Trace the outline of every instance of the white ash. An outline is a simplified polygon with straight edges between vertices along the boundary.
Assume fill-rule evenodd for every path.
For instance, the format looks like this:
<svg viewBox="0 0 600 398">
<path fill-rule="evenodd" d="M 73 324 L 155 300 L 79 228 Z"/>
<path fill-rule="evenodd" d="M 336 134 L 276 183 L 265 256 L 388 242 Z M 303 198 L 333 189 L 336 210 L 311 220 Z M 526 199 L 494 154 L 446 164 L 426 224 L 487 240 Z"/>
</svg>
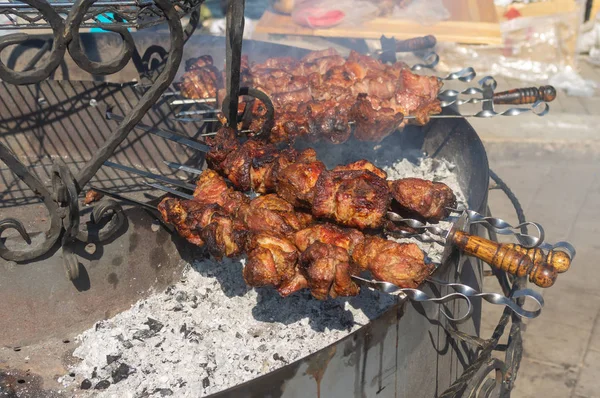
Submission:
<svg viewBox="0 0 600 398">
<path fill-rule="evenodd" d="M 272 288 L 250 289 L 243 282 L 242 271 L 244 260 L 225 259 L 219 262 L 212 259 L 202 259 L 194 262 L 186 271 L 184 279 L 170 288 L 137 303 L 130 309 L 109 320 L 98 322 L 95 326 L 78 337 L 80 344 L 73 355 L 82 360 L 69 371 L 75 375 L 60 378 L 64 385 L 75 388 L 78 396 L 119 397 L 158 397 L 162 396 L 193 397 L 206 396 L 257 377 L 308 355 L 340 339 L 379 316 L 395 302 L 395 297 L 365 289 L 356 297 L 320 301 L 313 299 L 306 290 L 283 299 Z M 462 203 L 464 196 L 449 163 L 425 158 L 417 165 L 404 160 L 386 168 L 390 178 L 419 177 L 439 180 L 449 185 Z M 434 261 L 439 256 L 440 248 L 416 241 Z"/>
<path fill-rule="evenodd" d="M 420 178 L 437 182 L 441 182 L 449 186 L 456 195 L 458 208 L 468 208 L 466 196 L 460 186 L 457 175 L 452 171 L 456 168 L 451 162 L 440 159 L 435 159 L 427 157 L 418 159 L 415 164 L 407 159 L 399 161 L 388 167 L 384 166 L 383 168 L 388 175 L 388 179 L 398 179 L 410 177 Z M 435 242 L 425 243 L 415 238 L 403 239 L 398 239 L 390 238 L 399 242 L 412 242 L 417 244 L 427 255 L 432 262 L 437 263 L 441 262 L 444 245 Z M 450 223 L 442 221 L 435 225 L 445 229 L 450 229 Z M 434 239 L 439 237 L 429 234 Z"/>
</svg>

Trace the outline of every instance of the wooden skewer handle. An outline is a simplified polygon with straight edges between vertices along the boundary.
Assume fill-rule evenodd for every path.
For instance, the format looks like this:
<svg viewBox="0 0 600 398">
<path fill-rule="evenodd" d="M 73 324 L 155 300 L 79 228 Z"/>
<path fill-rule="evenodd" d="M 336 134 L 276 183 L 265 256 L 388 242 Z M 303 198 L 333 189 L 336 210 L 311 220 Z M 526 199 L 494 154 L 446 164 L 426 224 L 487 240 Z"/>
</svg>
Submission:
<svg viewBox="0 0 600 398">
<path fill-rule="evenodd" d="M 552 102 L 556 97 L 556 89 L 552 86 L 542 86 L 538 88 L 538 87 L 519 88 L 497 93 L 494 94 L 493 99 L 494 104 L 517 105 L 532 104 L 538 101 Z"/>
<path fill-rule="evenodd" d="M 559 273 L 564 273 L 571 267 L 571 259 L 565 252 L 558 250 L 551 250 L 546 254 L 541 248 L 526 248 L 522 246 L 514 244 L 507 244 L 506 246 L 530 257 L 534 264 L 539 266 L 546 264 L 554 268 Z"/>
<path fill-rule="evenodd" d="M 413 52 L 426 49 L 431 48 L 435 46 L 437 42 L 435 36 L 429 35 L 428 36 L 418 37 L 400 41 L 396 41 L 396 52 Z"/>
<path fill-rule="evenodd" d="M 530 281 L 536 285 L 545 288 L 552 286 L 555 282 L 557 277 L 557 273 L 555 269 L 545 263 L 536 265 L 532 259 L 526 254 L 522 253 L 506 244 L 501 244 L 476 236 L 470 235 L 461 231 L 455 231 L 453 238 L 453 243 L 467 254 L 478 258 L 487 263 L 493 267 L 519 277 L 528 276 Z"/>
</svg>

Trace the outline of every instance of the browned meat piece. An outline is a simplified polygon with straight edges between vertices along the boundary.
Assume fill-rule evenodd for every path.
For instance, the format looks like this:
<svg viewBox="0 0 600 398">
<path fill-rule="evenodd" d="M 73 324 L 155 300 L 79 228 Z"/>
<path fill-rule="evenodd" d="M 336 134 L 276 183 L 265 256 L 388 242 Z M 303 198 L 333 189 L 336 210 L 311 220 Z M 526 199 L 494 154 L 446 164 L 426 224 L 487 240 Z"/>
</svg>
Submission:
<svg viewBox="0 0 600 398">
<path fill-rule="evenodd" d="M 298 137 L 309 136 L 312 124 L 314 123 L 303 104 L 286 104 L 286 110 L 281 112 L 276 111 L 274 125 L 271 130 L 269 140 L 274 143 L 285 142 L 292 142 Z M 292 105 L 295 105 L 296 110 L 292 110 Z M 301 109 L 298 105 L 302 105 Z"/>
<path fill-rule="evenodd" d="M 296 58 L 290 57 L 274 57 L 268 59 L 264 63 L 255 65 L 251 68 L 255 71 L 263 69 L 282 69 L 289 70 L 293 69 L 298 66 L 299 62 Z"/>
<path fill-rule="evenodd" d="M 446 184 L 415 178 L 406 178 L 389 182 L 389 187 L 393 197 L 401 207 L 431 222 L 438 222 L 439 220 L 447 218 L 450 212 L 449 208 L 456 208 L 456 198 L 453 192 Z"/>
<path fill-rule="evenodd" d="M 221 205 L 223 205 L 227 199 L 229 194 L 229 188 L 223 178 L 216 172 L 210 169 L 205 169 L 196 182 L 196 188 L 194 192 L 194 197 L 196 201 L 202 204 L 211 204 L 215 203 Z"/>
<path fill-rule="evenodd" d="M 195 201 L 167 197 L 159 203 L 158 208 L 162 218 L 165 222 L 174 226 L 178 234 L 193 244 L 199 246 L 203 246 L 204 242 L 200 235 L 201 228 L 209 223 L 212 215 L 221 209 L 218 205 L 207 206 Z"/>
<path fill-rule="evenodd" d="M 300 260 L 300 266 L 308 283 L 312 296 L 320 300 L 325 300 L 329 296 L 333 297 L 342 296 L 350 296 L 358 294 L 359 290 L 358 286 L 353 282 L 350 276 L 350 258 L 347 251 L 340 247 L 319 242 L 315 242 L 308 247 L 301 255 Z"/>
<path fill-rule="evenodd" d="M 366 55 L 363 55 L 353 50 L 352 50 L 349 55 L 347 59 L 348 61 L 356 63 L 362 65 L 366 69 L 370 71 L 385 70 L 385 65 L 379 60 Z"/>
<path fill-rule="evenodd" d="M 353 229 L 343 229 L 333 224 L 327 223 L 322 224 L 318 224 L 302 230 L 295 233 L 294 238 L 294 242 L 300 251 L 304 251 L 315 242 L 319 242 L 340 247 L 351 253 L 357 245 L 363 242 L 364 236 L 360 231 Z"/>
<path fill-rule="evenodd" d="M 221 76 L 217 68 L 211 64 L 206 64 L 202 66 L 195 66 L 182 76 L 181 89 L 181 93 L 184 97 L 192 99 L 209 98 L 216 98 L 218 89 L 222 86 Z"/>
<path fill-rule="evenodd" d="M 281 108 L 287 104 L 292 103 L 298 103 L 307 102 L 312 100 L 312 95 L 310 89 L 306 87 L 292 91 L 282 92 L 274 94 L 270 97 L 276 109 Z"/>
<path fill-rule="evenodd" d="M 229 153 L 229 154 L 221 164 L 221 173 L 227 177 L 239 190 L 246 191 L 250 190 L 252 186 L 251 181 L 250 171 L 253 159 L 260 158 L 271 151 L 272 147 L 263 145 L 265 144 L 255 140 L 248 140 L 238 149 Z"/>
<path fill-rule="evenodd" d="M 254 159 L 252 164 L 250 173 L 253 191 L 263 194 L 276 191 L 277 177 L 280 171 L 284 169 L 295 161 L 298 153 L 292 148 L 280 151 L 274 148 L 273 152 L 266 152 L 264 156 Z"/>
<path fill-rule="evenodd" d="M 381 169 L 377 167 L 372 163 L 363 159 L 358 161 L 344 165 L 339 165 L 332 169 L 333 172 L 339 171 L 362 170 L 370 171 L 371 172 L 384 180 L 387 179 L 387 173 Z"/>
<path fill-rule="evenodd" d="M 187 61 L 186 64 L 187 64 L 186 71 L 189 71 L 206 67 L 207 66 L 213 66 L 214 62 L 212 56 L 208 55 L 201 55 L 200 57 Z"/>
<path fill-rule="evenodd" d="M 293 278 L 289 280 L 283 282 L 277 289 L 277 290 L 282 297 L 286 297 L 296 292 L 308 287 L 308 283 L 306 279 L 302 273 L 297 269 L 295 274 Z"/>
<path fill-rule="evenodd" d="M 272 96 L 279 93 L 283 93 L 300 90 L 308 86 L 308 78 L 304 76 L 297 76 L 282 70 L 262 70 L 254 74 L 253 81 L 253 85 L 260 90 Z M 281 104 L 285 104 L 285 102 L 281 102 Z"/>
<path fill-rule="evenodd" d="M 98 201 L 103 198 L 104 195 L 101 193 L 92 189 L 88 190 L 85 196 L 84 203 L 86 205 L 90 205 L 90 204 Z"/>
<path fill-rule="evenodd" d="M 244 248 L 245 241 L 248 231 L 246 227 L 239 221 L 225 214 L 217 213 L 212 216 L 209 224 L 202 228 L 200 235 L 207 247 L 210 254 L 219 259 L 224 256 L 229 257 L 235 257 L 241 254 Z"/>
<path fill-rule="evenodd" d="M 415 124 L 423 125 L 429 122 L 429 116 L 433 114 L 439 114 L 441 111 L 440 101 L 437 97 L 443 83 L 434 76 L 424 76 L 418 75 L 407 69 L 401 69 L 400 76 L 394 99 L 389 105 L 397 112 L 407 115 L 416 115 Z"/>
<path fill-rule="evenodd" d="M 221 165 L 229 154 L 239 148 L 240 144 L 237 139 L 235 130 L 228 127 L 221 127 L 215 136 L 207 138 L 206 142 L 212 149 L 206 154 L 206 160 L 209 166 L 219 171 L 223 168 Z"/>
<path fill-rule="evenodd" d="M 339 144 L 348 140 L 351 134 L 352 129 L 349 123 L 349 107 L 345 102 L 339 103 L 334 100 L 325 100 L 323 101 L 312 101 L 307 104 L 307 116 L 309 116 L 309 132 L 304 136 L 311 141 L 317 141 L 320 139 L 324 139 L 335 144 Z"/>
<path fill-rule="evenodd" d="M 347 226 L 361 228 L 381 228 L 390 203 L 390 196 L 386 181 L 369 171 L 360 170 L 356 171 L 347 171 L 323 172 L 316 183 L 312 207 L 314 217 L 332 219 Z"/>
<path fill-rule="evenodd" d="M 289 236 L 295 232 L 305 227 L 309 220 L 303 217 L 298 217 L 294 211 L 293 206 L 284 200 L 273 194 L 258 197 L 251 201 L 250 205 L 241 206 L 237 216 L 246 224 L 248 229 L 254 232 L 272 233 L 281 236 Z"/>
<path fill-rule="evenodd" d="M 323 50 L 313 51 L 305 55 L 301 60 L 303 62 L 313 62 L 321 58 L 335 56 L 339 56 L 339 54 L 336 49 L 330 48 L 328 48 Z"/>
<path fill-rule="evenodd" d="M 313 189 L 321 173 L 326 169 L 324 164 L 318 160 L 311 162 L 304 162 L 294 163 L 279 172 L 277 184 L 277 191 L 278 195 L 296 207 L 310 207 L 313 199 Z"/>
<path fill-rule="evenodd" d="M 352 107 L 350 111 L 350 117 L 355 123 L 354 135 L 358 140 L 379 142 L 380 141 L 396 130 L 403 118 L 403 114 L 394 112 L 391 108 L 374 109 L 370 100 L 366 94 L 360 94 L 356 102 Z"/>
<path fill-rule="evenodd" d="M 377 237 L 370 236 L 366 238 L 364 243 L 357 246 L 353 253 L 352 258 L 362 269 L 368 269 L 376 279 L 389 282 L 403 288 L 417 288 L 430 274 L 433 270 L 433 266 L 429 264 L 425 264 L 423 253 L 415 243 L 403 244 Z"/>
<path fill-rule="evenodd" d="M 227 214 L 235 214 L 240 205 L 249 202 L 249 198 L 242 193 L 228 187 L 224 179 L 217 173 L 213 170 L 207 168 L 199 177 L 196 184 L 196 188 L 194 194 L 194 200 L 204 205 L 217 204 L 223 208 Z"/>
<path fill-rule="evenodd" d="M 287 239 L 269 234 L 262 233 L 254 235 L 248 244 L 248 258 L 243 271 L 244 279 L 249 286 L 258 287 L 272 285 L 277 287 L 286 282 L 293 280 L 296 274 L 296 265 L 298 257 L 298 253 L 295 246 Z"/>
</svg>

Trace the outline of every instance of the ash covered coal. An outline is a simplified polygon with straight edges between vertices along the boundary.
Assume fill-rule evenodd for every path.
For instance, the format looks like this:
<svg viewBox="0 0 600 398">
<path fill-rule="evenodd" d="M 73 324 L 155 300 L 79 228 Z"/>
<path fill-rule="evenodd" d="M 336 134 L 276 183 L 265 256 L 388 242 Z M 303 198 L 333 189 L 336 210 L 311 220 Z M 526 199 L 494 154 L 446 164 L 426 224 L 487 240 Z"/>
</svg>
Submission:
<svg viewBox="0 0 600 398">
<path fill-rule="evenodd" d="M 164 291 L 137 303 L 130 309 L 108 320 L 102 321 L 78 337 L 79 345 L 73 355 L 82 360 L 69 371 L 76 376 L 64 376 L 61 380 L 65 386 L 77 387 L 77 396 L 118 397 L 160 397 L 164 396 L 193 397 L 206 396 L 252 379 L 306 356 L 340 339 L 378 317 L 395 303 L 395 297 L 365 289 L 356 297 L 317 301 L 306 291 L 282 299 L 274 289 L 249 289 L 242 279 L 243 260 L 224 259 L 218 262 L 212 259 L 199 259 L 188 267 L 183 280 Z M 404 159 L 386 167 L 389 178 L 418 177 L 444 182 L 454 190 L 461 206 L 466 201 L 452 166 L 446 162 L 426 158 L 414 163 Z M 433 261 L 440 261 L 442 246 L 414 241 L 425 250 Z"/>
</svg>

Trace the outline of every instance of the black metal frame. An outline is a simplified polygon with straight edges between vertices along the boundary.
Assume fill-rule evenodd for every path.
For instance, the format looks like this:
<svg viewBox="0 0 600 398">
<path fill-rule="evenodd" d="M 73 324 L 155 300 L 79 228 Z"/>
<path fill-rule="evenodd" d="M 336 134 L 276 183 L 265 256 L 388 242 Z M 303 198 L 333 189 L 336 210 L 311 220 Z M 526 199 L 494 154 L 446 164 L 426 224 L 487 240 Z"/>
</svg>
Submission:
<svg viewBox="0 0 600 398">
<path fill-rule="evenodd" d="M 103 164 L 109 158 L 151 107 L 159 100 L 161 95 L 170 85 L 175 77 L 182 59 L 184 42 L 193 32 L 199 20 L 199 7 L 203 0 L 106 1 L 78 0 L 73 3 L 49 3 L 45 0 L 24 0 L 23 3 L 9 3 L 0 5 L 0 14 L 26 18 L 28 27 L 52 27 L 53 39 L 50 53 L 43 63 L 19 72 L 12 70 L 0 61 L 0 79 L 15 85 L 35 84 L 49 77 L 61 63 L 67 51 L 80 68 L 94 75 L 105 75 L 117 73 L 127 65 L 135 51 L 135 44 L 127 28 L 133 26 L 139 28 L 151 26 L 166 20 L 170 33 L 170 50 L 163 69 L 147 91 L 105 143 L 97 150 L 92 158 L 75 176 L 62 160 L 55 160 L 52 169 L 52 189 L 47 189 L 6 146 L 0 143 L 0 158 L 42 201 L 48 210 L 50 218 L 50 227 L 39 242 L 22 250 L 10 250 L 0 241 L 0 257 L 10 261 L 23 262 L 35 259 L 47 253 L 63 235 L 61 242 L 66 273 L 69 279 L 76 280 L 79 274 L 79 263 L 72 250 L 72 243 L 77 240 L 86 242 L 89 237 L 88 231 L 80 229 L 78 195 Z M 93 25 L 119 34 L 123 40 L 121 51 L 114 59 L 104 62 L 92 62 L 83 51 L 80 44 L 79 28 Z M 123 224 L 124 218 L 120 204 L 110 199 L 104 199 L 95 206 L 92 221 L 96 223 L 105 216 L 110 215 L 110 221 L 104 225 L 98 234 L 98 240 L 106 240 L 116 233 Z M 9 228 L 15 229 L 30 246 L 32 241 L 23 224 L 15 219 L 10 218 L 0 221 L 0 233 Z M 14 33 L 0 38 L 0 52 L 9 46 L 22 43 L 28 39 L 28 34 Z M 97 15 L 111 13 L 122 21 L 108 24 L 97 21 Z M 185 32 L 181 24 L 181 16 L 188 11 L 193 12 Z M 15 27 L 23 27 L 15 21 Z M 68 12 L 65 18 L 60 15 Z M 47 23 L 39 23 L 43 19 Z"/>
</svg>

